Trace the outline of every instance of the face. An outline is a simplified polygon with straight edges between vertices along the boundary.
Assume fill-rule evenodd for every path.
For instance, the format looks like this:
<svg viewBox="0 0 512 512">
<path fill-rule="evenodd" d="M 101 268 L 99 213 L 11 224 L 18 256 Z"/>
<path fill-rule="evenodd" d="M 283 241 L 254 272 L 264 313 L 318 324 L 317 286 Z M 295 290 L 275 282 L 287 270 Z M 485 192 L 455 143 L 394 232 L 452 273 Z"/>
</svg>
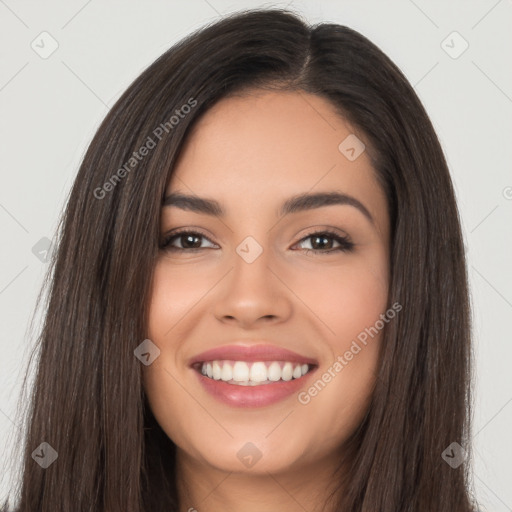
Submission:
<svg viewBox="0 0 512 512">
<path fill-rule="evenodd" d="M 167 189 L 167 195 L 178 193 L 216 201 L 224 213 L 200 211 L 184 201 L 168 201 L 161 214 L 162 247 L 155 269 L 151 296 L 148 337 L 161 353 L 144 371 L 144 388 L 156 420 L 177 446 L 180 460 L 225 471 L 273 473 L 315 465 L 322 468 L 338 458 L 343 444 L 364 418 L 375 381 L 382 326 L 387 307 L 389 260 L 389 220 L 385 195 L 378 184 L 368 156 L 349 125 L 336 114 L 329 102 L 317 96 L 298 92 L 256 91 L 222 100 L 206 113 L 187 140 Z M 281 207 L 294 196 L 319 193 L 349 195 L 350 200 L 302 202 L 282 215 Z M 265 384 L 243 386 L 234 382 L 265 380 Z M 221 348 L 221 353 L 203 356 L 204 351 Z M 222 350 L 233 345 L 239 352 Z M 190 366 L 199 359 L 199 367 Z"/>
</svg>

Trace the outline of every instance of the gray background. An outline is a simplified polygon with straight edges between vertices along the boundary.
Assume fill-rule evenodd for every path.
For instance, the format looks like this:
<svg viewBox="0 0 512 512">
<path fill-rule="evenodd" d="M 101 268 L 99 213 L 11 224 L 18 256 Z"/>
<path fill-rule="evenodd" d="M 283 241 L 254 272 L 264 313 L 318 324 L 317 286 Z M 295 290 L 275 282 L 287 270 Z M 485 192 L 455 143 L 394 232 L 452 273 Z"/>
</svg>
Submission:
<svg viewBox="0 0 512 512">
<path fill-rule="evenodd" d="M 1 158 L 0 219 L 2 246 L 0 253 L 0 314 L 1 318 L 0 359 L 0 498 L 4 496 L 15 473 L 9 468 L 12 437 L 17 427 L 16 405 L 22 379 L 35 336 L 28 326 L 47 265 L 32 250 L 34 246 L 44 248 L 43 238 L 53 238 L 59 214 L 90 139 L 107 111 L 132 80 L 168 47 L 203 24 L 235 10 L 257 6 L 288 5 L 312 22 L 331 21 L 352 27 L 371 39 L 402 69 L 426 107 L 445 150 L 456 189 L 468 253 L 470 281 L 474 313 L 475 358 L 474 461 L 474 483 L 483 510 L 512 511 L 512 481 L 510 432 L 512 424 L 512 346 L 508 323 L 512 317 L 512 273 L 510 269 L 512 241 L 512 175 L 511 171 L 512 135 L 512 0 L 455 2 L 416 0 L 387 1 L 337 1 L 260 3 L 256 1 L 195 0 L 184 2 L 84 1 L 48 2 L 0 0 L 0 120 Z M 52 37 L 59 46 L 47 59 L 36 52 L 51 48 Z M 35 331 L 40 325 L 40 314 L 34 317 Z M 44 30 L 52 36 L 39 36 Z"/>
</svg>

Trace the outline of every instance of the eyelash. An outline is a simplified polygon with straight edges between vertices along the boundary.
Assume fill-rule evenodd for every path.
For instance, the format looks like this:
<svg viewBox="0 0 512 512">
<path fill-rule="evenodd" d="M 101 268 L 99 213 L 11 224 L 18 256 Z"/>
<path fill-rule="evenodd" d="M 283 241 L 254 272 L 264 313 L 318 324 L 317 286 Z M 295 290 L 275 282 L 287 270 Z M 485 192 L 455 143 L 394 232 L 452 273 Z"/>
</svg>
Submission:
<svg viewBox="0 0 512 512">
<path fill-rule="evenodd" d="M 353 251 L 355 245 L 348 237 L 342 236 L 330 230 L 323 230 L 321 231 L 315 231 L 307 235 L 300 240 L 295 245 L 299 244 L 304 241 L 315 236 L 324 235 L 325 238 L 331 238 L 340 244 L 340 247 L 333 248 L 328 250 L 312 249 L 301 249 L 308 254 L 311 252 L 318 254 L 329 254 L 335 252 L 349 252 Z M 212 243 L 210 239 L 203 234 L 199 232 L 182 229 L 166 236 L 161 243 L 160 248 L 168 252 L 197 252 L 206 248 L 182 248 L 171 246 L 170 244 L 172 240 L 180 235 L 187 234 L 198 236 L 207 240 Z"/>
</svg>

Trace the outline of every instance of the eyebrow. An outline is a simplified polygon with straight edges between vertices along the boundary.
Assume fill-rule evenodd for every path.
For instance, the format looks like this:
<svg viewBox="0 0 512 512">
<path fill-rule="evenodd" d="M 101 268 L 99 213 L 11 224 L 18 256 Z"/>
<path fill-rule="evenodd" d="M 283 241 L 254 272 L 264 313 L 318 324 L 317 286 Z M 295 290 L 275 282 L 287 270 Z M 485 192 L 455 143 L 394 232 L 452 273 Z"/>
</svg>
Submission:
<svg viewBox="0 0 512 512">
<path fill-rule="evenodd" d="M 278 211 L 278 216 L 282 216 L 308 210 L 334 205 L 347 205 L 357 208 L 372 224 L 376 224 L 368 209 L 357 199 L 344 193 L 336 192 L 321 192 L 312 194 L 305 193 L 290 197 L 283 203 Z M 176 192 L 166 196 L 163 201 L 162 206 L 167 207 L 173 206 L 185 210 L 217 217 L 225 217 L 226 213 L 221 204 L 217 201 L 212 199 L 199 197 Z"/>
</svg>

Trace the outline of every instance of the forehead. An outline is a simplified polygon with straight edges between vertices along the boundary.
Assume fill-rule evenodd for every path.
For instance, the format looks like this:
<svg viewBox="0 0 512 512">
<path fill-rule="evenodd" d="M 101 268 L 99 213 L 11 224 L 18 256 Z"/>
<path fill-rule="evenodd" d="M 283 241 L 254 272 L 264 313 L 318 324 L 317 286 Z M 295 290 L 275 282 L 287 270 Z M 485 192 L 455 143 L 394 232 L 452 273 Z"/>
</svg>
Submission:
<svg viewBox="0 0 512 512">
<path fill-rule="evenodd" d="M 382 217 L 385 209 L 385 198 L 376 178 L 369 156 L 364 150 L 357 158 L 350 160 L 340 149 L 340 143 L 355 136 L 354 131 L 326 99 L 309 93 L 255 90 L 242 95 L 223 99 L 208 110 L 195 126 L 184 145 L 167 189 L 167 193 L 177 190 L 202 196 L 214 197 L 227 206 L 240 202 L 260 208 L 265 204 L 273 205 L 292 195 L 323 190 L 334 190 L 349 193 L 363 201 L 376 218 Z"/>
</svg>

